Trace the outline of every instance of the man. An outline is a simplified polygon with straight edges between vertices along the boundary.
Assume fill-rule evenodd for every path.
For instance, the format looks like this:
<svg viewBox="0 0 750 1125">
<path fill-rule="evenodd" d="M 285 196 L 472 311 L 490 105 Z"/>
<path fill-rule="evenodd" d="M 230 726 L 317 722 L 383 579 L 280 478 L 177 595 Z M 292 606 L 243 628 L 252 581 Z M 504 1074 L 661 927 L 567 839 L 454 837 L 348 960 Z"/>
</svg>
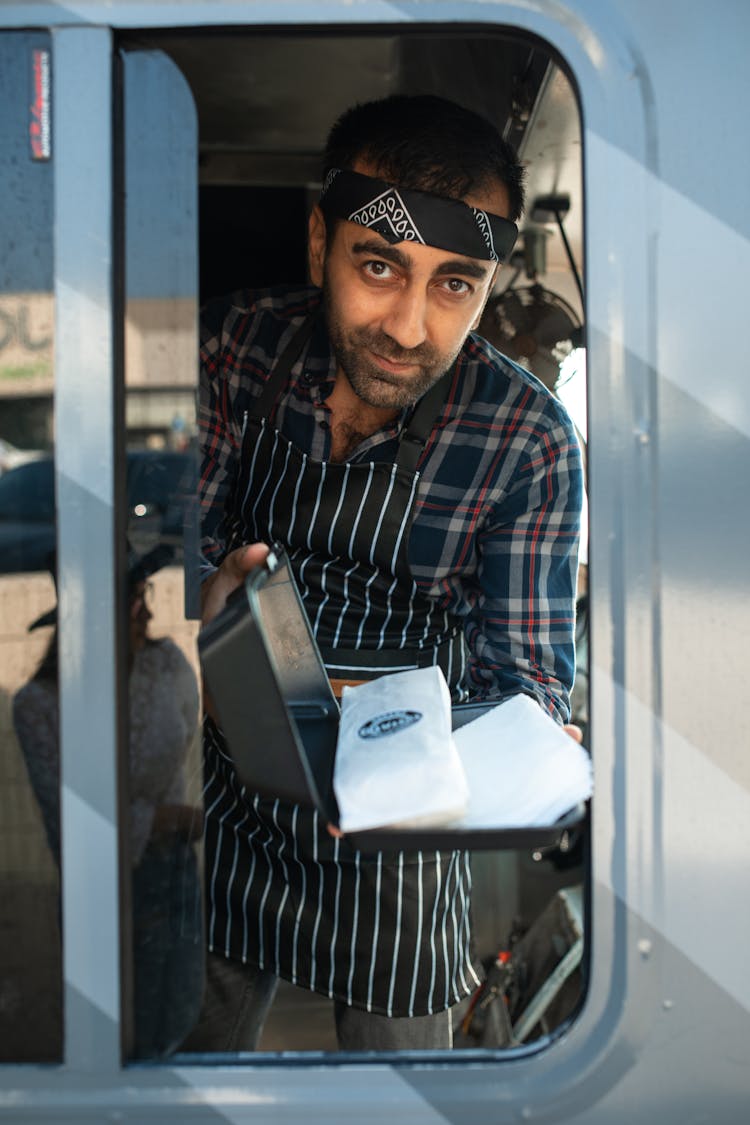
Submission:
<svg viewBox="0 0 750 1125">
<path fill-rule="evenodd" d="M 522 171 L 513 152 L 486 121 L 437 97 L 395 97 L 350 109 L 334 126 L 327 145 L 324 189 L 308 223 L 311 289 L 239 294 L 206 310 L 202 348 L 202 492 L 205 560 L 204 622 L 212 618 L 274 540 L 285 544 L 317 642 L 334 684 L 362 680 L 397 668 L 440 664 L 456 701 L 526 692 L 563 724 L 574 667 L 574 597 L 577 537 L 582 484 L 579 451 L 572 426 L 561 406 L 537 381 L 473 335 L 502 260 L 510 254 L 523 204 Z M 199 1050 L 255 1047 L 278 976 L 333 998 L 340 1046 L 347 1048 L 449 1047 L 452 1008 L 479 983 L 469 952 L 469 860 L 463 852 L 363 856 L 325 830 L 316 813 L 245 793 L 216 724 L 206 720 L 206 822 L 209 982 L 203 1018 L 189 1046 Z"/>
</svg>

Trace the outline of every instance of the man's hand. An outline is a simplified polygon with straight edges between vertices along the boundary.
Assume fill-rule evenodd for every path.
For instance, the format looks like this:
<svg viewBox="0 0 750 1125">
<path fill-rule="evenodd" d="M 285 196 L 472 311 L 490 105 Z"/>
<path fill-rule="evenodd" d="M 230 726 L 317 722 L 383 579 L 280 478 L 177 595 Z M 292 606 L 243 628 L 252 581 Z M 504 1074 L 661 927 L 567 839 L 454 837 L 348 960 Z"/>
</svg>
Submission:
<svg viewBox="0 0 750 1125">
<path fill-rule="evenodd" d="M 202 607 L 201 622 L 204 626 L 219 614 L 224 607 L 228 598 L 242 583 L 249 572 L 255 567 L 263 563 L 269 553 L 269 549 L 265 544 L 257 543 L 236 549 L 228 554 L 216 572 L 204 581 L 201 590 L 201 601 Z M 204 678 L 203 685 L 203 711 L 218 723 L 218 717 Z"/>
<path fill-rule="evenodd" d="M 202 616 L 201 621 L 204 626 L 222 611 L 230 594 L 241 585 L 248 573 L 255 567 L 263 563 L 270 550 L 265 544 L 257 543 L 236 549 L 228 554 L 216 572 L 206 579 L 201 588 Z"/>
</svg>

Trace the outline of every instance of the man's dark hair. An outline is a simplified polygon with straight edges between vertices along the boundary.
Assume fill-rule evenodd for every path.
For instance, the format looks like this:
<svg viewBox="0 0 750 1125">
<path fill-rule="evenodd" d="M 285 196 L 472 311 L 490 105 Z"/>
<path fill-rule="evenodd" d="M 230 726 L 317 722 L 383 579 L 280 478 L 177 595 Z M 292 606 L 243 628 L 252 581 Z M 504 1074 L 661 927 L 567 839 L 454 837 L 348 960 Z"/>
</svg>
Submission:
<svg viewBox="0 0 750 1125">
<path fill-rule="evenodd" d="M 331 168 L 351 169 L 357 158 L 365 159 L 376 168 L 381 177 L 406 188 L 426 191 L 458 200 L 490 188 L 499 180 L 506 186 L 509 199 L 509 219 L 518 222 L 524 205 L 523 169 L 512 146 L 505 141 L 494 126 L 478 114 L 455 103 L 434 95 L 394 95 L 384 99 L 356 105 L 344 112 L 331 129 L 324 156 L 324 179 Z"/>
</svg>

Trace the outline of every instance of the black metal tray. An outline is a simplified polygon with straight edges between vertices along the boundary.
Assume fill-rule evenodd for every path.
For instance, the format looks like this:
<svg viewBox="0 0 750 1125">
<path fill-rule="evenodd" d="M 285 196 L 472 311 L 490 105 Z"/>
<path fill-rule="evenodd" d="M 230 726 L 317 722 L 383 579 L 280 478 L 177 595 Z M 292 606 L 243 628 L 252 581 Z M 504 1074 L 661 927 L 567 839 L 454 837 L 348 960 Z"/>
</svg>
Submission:
<svg viewBox="0 0 750 1125">
<path fill-rule="evenodd" d="M 337 826 L 339 816 L 333 788 L 333 771 L 340 713 L 284 552 L 276 548 L 265 565 L 253 570 L 219 616 L 201 630 L 198 640 L 202 666 L 209 692 L 239 777 L 248 791 L 318 809 L 330 824 Z M 587 812 L 582 804 L 550 826 L 523 826 L 504 828 L 381 828 L 347 834 L 346 840 L 360 851 L 472 850 L 533 849 L 558 845 L 563 833 L 581 823 Z M 453 729 L 476 718 L 497 703 L 460 704 L 453 708 Z"/>
</svg>

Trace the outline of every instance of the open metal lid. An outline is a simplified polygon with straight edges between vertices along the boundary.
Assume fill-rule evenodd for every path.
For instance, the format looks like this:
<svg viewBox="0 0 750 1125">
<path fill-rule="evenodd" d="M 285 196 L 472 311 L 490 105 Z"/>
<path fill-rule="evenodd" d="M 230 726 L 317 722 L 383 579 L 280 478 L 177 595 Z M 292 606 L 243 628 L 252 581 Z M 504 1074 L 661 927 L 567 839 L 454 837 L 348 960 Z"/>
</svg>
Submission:
<svg viewBox="0 0 750 1125">
<path fill-rule="evenodd" d="M 254 569 L 217 617 L 200 631 L 198 642 L 202 665 L 219 722 L 241 781 L 249 791 L 321 809 L 334 823 L 338 817 L 331 783 L 340 713 L 283 549 L 271 551 L 265 564 Z"/>
</svg>

